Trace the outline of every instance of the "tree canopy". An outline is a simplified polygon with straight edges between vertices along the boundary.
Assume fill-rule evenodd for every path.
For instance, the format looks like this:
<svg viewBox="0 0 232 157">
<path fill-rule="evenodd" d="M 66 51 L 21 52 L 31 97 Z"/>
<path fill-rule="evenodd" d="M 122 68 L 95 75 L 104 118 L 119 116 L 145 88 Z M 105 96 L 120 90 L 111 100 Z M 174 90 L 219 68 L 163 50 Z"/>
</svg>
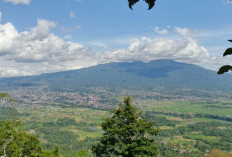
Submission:
<svg viewBox="0 0 232 157">
<path fill-rule="evenodd" d="M 5 156 L 3 157 L 12 156 L 45 156 L 45 155 L 42 150 L 42 148 L 37 137 L 26 134 L 21 125 L 20 122 L 15 121 L 11 121 L 7 120 L 9 121 L 1 121 L 0 124 L 0 156 Z"/>
<path fill-rule="evenodd" d="M 35 157 L 58 157 L 59 155 L 59 150 L 57 147 L 54 152 L 50 151 L 44 151 L 37 137 L 32 135 L 27 134 L 23 128 L 21 122 L 12 118 L 14 119 L 2 120 L 0 122 L 0 156 L 5 157 L 22 157 L 26 156 Z M 10 102 L 14 102 L 14 99 L 8 94 L 4 93 L 0 93 L 0 101 L 6 99 L 10 101 Z"/>
<path fill-rule="evenodd" d="M 57 146 L 54 151 L 44 151 L 37 137 L 32 135 L 27 134 L 19 121 L 11 120 L 3 120 L 5 121 L 0 121 L 0 156 L 7 157 L 24 157 L 28 156 L 33 157 L 59 157 L 60 155 L 59 149 Z"/>
<path fill-rule="evenodd" d="M 109 156 L 121 156 L 126 157 L 147 156 L 151 156 L 153 157 L 158 155 L 158 149 L 154 137 L 158 131 L 154 126 L 154 122 L 150 122 L 145 119 L 141 117 L 141 112 L 138 111 L 136 107 L 131 104 L 131 99 L 132 98 L 128 97 L 124 99 L 123 103 L 124 104 L 120 103 L 118 109 L 114 110 L 111 117 L 105 119 L 101 126 L 104 131 L 104 133 L 100 140 L 100 142 L 92 147 L 93 153 L 100 157 Z"/>
<path fill-rule="evenodd" d="M 148 10 L 152 9 L 155 4 L 156 0 L 144 0 L 148 5 L 149 6 Z M 138 2 L 140 1 L 138 0 L 128 0 L 129 5 L 129 9 L 130 7 L 132 10 L 132 6 Z"/>
</svg>

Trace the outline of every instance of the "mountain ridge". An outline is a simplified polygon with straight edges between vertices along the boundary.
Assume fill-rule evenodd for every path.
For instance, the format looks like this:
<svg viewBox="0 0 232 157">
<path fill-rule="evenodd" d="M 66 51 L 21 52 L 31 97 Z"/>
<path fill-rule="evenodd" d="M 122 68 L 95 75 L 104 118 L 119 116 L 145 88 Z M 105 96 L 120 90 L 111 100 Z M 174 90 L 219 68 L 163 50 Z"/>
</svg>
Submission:
<svg viewBox="0 0 232 157">
<path fill-rule="evenodd" d="M 0 78 L 0 87 L 5 88 L 30 87 L 42 86 L 46 86 L 54 90 L 63 90 L 83 88 L 100 87 L 130 89 L 136 89 L 151 90 L 158 87 L 162 87 L 168 89 L 181 89 L 185 88 L 190 89 L 197 89 L 202 90 L 232 92 L 232 77 L 230 74 L 224 75 L 217 75 L 215 71 L 205 69 L 201 67 L 195 65 L 178 62 L 171 60 L 156 60 L 145 63 L 140 61 L 130 62 L 119 62 L 102 64 L 86 68 L 79 69 L 52 73 L 43 74 L 35 76 L 28 76 L 9 78 Z"/>
</svg>

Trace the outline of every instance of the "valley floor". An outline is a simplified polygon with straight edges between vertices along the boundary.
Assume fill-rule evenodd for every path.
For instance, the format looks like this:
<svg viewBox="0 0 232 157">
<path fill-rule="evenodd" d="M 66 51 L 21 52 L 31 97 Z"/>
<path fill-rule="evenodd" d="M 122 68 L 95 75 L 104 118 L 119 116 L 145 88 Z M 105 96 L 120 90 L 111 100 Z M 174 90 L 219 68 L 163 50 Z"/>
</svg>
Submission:
<svg viewBox="0 0 232 157">
<path fill-rule="evenodd" d="M 133 102 L 143 113 L 143 117 L 156 122 L 155 125 L 160 130 L 156 140 L 159 146 L 161 156 L 169 157 L 178 156 L 202 156 L 214 149 L 219 149 L 232 154 L 232 100 L 213 100 L 194 97 L 191 99 L 179 99 L 175 98 L 171 99 L 164 95 L 162 97 L 150 94 L 133 95 Z M 76 95 L 68 93 L 62 93 L 58 98 L 54 98 L 54 92 L 50 96 L 50 101 L 33 103 L 24 101 L 24 99 L 32 101 L 33 97 L 26 96 L 21 98 L 17 106 L 15 106 L 15 111 L 10 113 L 6 112 L 7 108 L 2 106 L 0 109 L 0 119 L 5 119 L 11 114 L 15 115 L 22 121 L 24 126 L 28 133 L 35 135 L 39 138 L 41 142 L 46 149 L 51 149 L 58 145 L 65 156 L 73 156 L 79 150 L 90 150 L 92 144 L 98 141 L 103 132 L 99 126 L 104 117 L 110 116 L 110 110 L 114 108 L 123 99 L 122 95 L 127 93 L 115 95 L 107 93 L 100 95 L 78 93 Z M 77 102 L 73 101 L 77 98 L 79 98 Z"/>
</svg>

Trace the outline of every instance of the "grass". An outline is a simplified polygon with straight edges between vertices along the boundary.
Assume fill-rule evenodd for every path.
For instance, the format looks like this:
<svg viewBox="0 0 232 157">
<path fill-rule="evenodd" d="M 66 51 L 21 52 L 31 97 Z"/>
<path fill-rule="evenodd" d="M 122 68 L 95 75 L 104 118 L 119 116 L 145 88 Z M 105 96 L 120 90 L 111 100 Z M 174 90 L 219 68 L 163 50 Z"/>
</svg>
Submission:
<svg viewBox="0 0 232 157">
<path fill-rule="evenodd" d="M 144 105 L 151 110 L 162 111 L 166 111 L 182 113 L 201 113 L 218 115 L 222 116 L 226 116 L 231 115 L 232 117 L 232 105 L 226 105 L 227 108 L 221 108 L 224 107 L 222 103 L 210 104 L 212 106 L 216 106 L 219 108 L 213 108 L 207 107 L 210 105 L 203 101 L 202 102 L 184 101 L 160 101 L 152 100 L 154 101 L 149 101 L 149 105 L 147 104 Z"/>
</svg>

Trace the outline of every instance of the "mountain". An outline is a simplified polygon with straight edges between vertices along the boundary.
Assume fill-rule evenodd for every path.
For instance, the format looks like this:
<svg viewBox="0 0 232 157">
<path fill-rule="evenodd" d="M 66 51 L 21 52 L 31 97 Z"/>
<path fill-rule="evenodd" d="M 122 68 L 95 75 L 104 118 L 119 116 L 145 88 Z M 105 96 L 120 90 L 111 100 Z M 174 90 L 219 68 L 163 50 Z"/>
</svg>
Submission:
<svg viewBox="0 0 232 157">
<path fill-rule="evenodd" d="M 66 71 L 54 73 L 44 74 L 36 76 L 21 77 L 7 78 L 0 78 L 0 89 L 23 87 L 38 87 L 43 86 L 48 87 L 53 90 L 66 91 L 82 89 L 89 89 L 95 87 L 102 87 L 113 90 L 114 89 L 131 89 L 152 90 L 156 88 L 163 88 L 169 90 L 187 89 L 202 90 L 210 91 L 212 92 L 217 91 L 228 92 L 228 93 L 232 91 L 232 77 L 230 74 L 224 75 L 217 75 L 215 71 L 208 70 L 198 66 L 184 63 L 177 62 L 170 60 L 157 60 L 146 63 L 142 62 L 130 62 L 109 63 L 81 69 L 77 70 Z"/>
</svg>

